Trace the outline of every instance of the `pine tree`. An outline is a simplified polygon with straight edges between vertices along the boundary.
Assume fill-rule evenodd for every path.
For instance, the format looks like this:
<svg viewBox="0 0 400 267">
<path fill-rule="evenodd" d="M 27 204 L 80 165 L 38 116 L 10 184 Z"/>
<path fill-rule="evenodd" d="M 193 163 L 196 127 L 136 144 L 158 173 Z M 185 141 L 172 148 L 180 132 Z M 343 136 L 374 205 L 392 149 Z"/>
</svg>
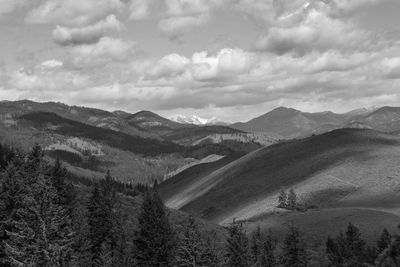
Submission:
<svg viewBox="0 0 400 267">
<path fill-rule="evenodd" d="M 180 235 L 176 253 L 176 264 L 179 266 L 207 266 L 204 261 L 207 261 L 206 256 L 207 253 L 206 248 L 207 245 L 203 239 L 194 219 L 193 216 L 190 216 L 187 223 L 184 226 Z"/>
<path fill-rule="evenodd" d="M 291 210 L 295 210 L 297 207 L 297 196 L 293 188 L 291 189 L 290 189 L 287 200 L 287 208 Z"/>
<path fill-rule="evenodd" d="M 348 259 L 346 260 L 350 263 L 361 263 L 364 261 L 365 255 L 365 251 L 366 245 L 365 241 L 361 238 L 361 234 L 359 230 L 354 224 L 350 223 L 349 224 L 346 233 L 345 237 L 346 243 L 346 250 L 349 255 Z"/>
<path fill-rule="evenodd" d="M 326 253 L 328 258 L 332 265 L 333 266 L 341 266 L 343 265 L 345 261 L 345 257 L 343 254 L 343 248 L 338 244 L 337 240 L 335 240 L 330 237 L 328 237 L 326 244 Z"/>
<path fill-rule="evenodd" d="M 278 207 L 281 208 L 285 208 L 285 210 L 288 206 L 288 197 L 285 191 L 282 189 L 280 192 L 278 199 Z"/>
<path fill-rule="evenodd" d="M 262 247 L 260 252 L 259 261 L 259 265 L 257 266 L 264 267 L 272 267 L 276 266 L 275 250 L 276 248 L 277 242 L 275 238 L 272 235 L 271 230 L 262 243 Z"/>
<path fill-rule="evenodd" d="M 233 222 L 229 228 L 229 235 L 227 241 L 227 252 L 226 257 L 228 266 L 235 267 L 247 267 L 249 262 L 248 251 L 248 240 L 246 235 L 243 231 L 242 223 Z"/>
<path fill-rule="evenodd" d="M 70 221 L 67 217 L 64 206 L 58 204 L 58 197 L 57 192 L 52 184 L 51 179 L 48 175 L 49 166 L 45 164 L 42 158 L 42 152 L 40 146 L 35 146 L 26 158 L 25 162 L 17 167 L 13 173 L 7 172 L 6 175 L 13 175 L 5 179 L 14 179 L 19 182 L 17 185 L 18 191 L 12 192 L 15 204 L 9 217 L 9 224 L 5 231 L 8 238 L 3 243 L 8 260 L 11 264 L 16 265 L 20 264 L 30 266 L 61 266 L 68 263 L 71 250 L 71 243 L 72 231 L 67 222 Z"/>
<path fill-rule="evenodd" d="M 361 237 L 361 234 L 358 228 L 350 222 L 345 233 L 340 233 L 335 239 L 329 238 L 326 244 L 327 255 L 332 265 L 337 266 L 358 266 L 364 264 L 368 262 L 372 262 L 376 256 L 373 248 L 370 248 L 368 252 L 367 250 L 365 242 Z"/>
<path fill-rule="evenodd" d="M 88 219 L 89 233 L 90 247 L 92 262 L 97 262 L 101 254 L 101 247 L 106 246 L 110 247 L 111 259 L 117 259 L 117 255 L 114 255 L 117 248 L 117 237 L 119 233 L 117 229 L 121 228 L 116 226 L 115 208 L 117 201 L 117 197 L 112 178 L 109 171 L 108 171 L 104 179 L 97 183 L 94 188 L 88 204 Z"/>
<path fill-rule="evenodd" d="M 72 212 L 71 209 L 72 210 L 75 198 L 75 191 L 73 185 L 69 182 L 67 182 L 67 171 L 65 167 L 63 167 L 61 161 L 57 159 L 51 169 L 49 174 L 51 178 L 53 185 L 57 192 L 59 204 L 64 206 L 69 210 L 67 211 Z"/>
<path fill-rule="evenodd" d="M 388 248 L 391 242 L 392 237 L 386 228 L 385 228 L 382 233 L 378 241 L 377 242 L 377 250 L 378 254 L 382 253 L 386 248 Z"/>
<path fill-rule="evenodd" d="M 149 190 L 144 194 L 142 208 L 138 219 L 139 221 L 139 229 L 135 243 L 138 252 L 137 259 L 137 266 L 146 266 L 150 267 L 155 266 L 173 266 L 174 260 L 174 254 L 176 242 L 174 233 L 170 224 L 163 204 L 157 192 L 152 190 Z"/>
<path fill-rule="evenodd" d="M 251 239 L 250 252 L 250 256 L 251 264 L 255 264 L 259 261 L 262 249 L 263 249 L 263 243 L 260 226 L 258 225 L 256 229 L 252 234 Z"/>
<path fill-rule="evenodd" d="M 282 249 L 282 253 L 280 257 L 281 264 L 286 267 L 300 267 L 307 266 L 308 262 L 306 249 L 306 245 L 302 238 L 302 235 L 299 229 L 292 225 L 288 228 L 288 232 L 285 237 Z"/>
<path fill-rule="evenodd" d="M 221 253 L 222 249 L 221 247 L 217 245 L 217 241 L 216 239 L 217 233 L 214 232 L 216 231 L 211 231 L 208 235 L 205 242 L 205 249 L 203 257 L 203 266 L 214 267 L 220 266 L 223 259 L 223 255 Z"/>
<path fill-rule="evenodd" d="M 98 184 L 93 189 L 88 205 L 88 219 L 89 233 L 90 247 L 92 262 L 95 262 L 99 260 L 101 252 L 101 249 L 104 244 L 109 242 L 109 238 L 111 227 L 109 220 L 108 214 L 105 208 L 104 199 Z"/>
<path fill-rule="evenodd" d="M 386 249 L 382 251 L 382 252 L 377 258 L 376 262 L 376 266 L 383 267 L 400 266 L 400 234 L 398 234 L 393 236 L 389 245 Z M 400 226 L 399 224 L 399 228 L 400 230 Z"/>
<path fill-rule="evenodd" d="M 0 181 L 0 248 L 0 266 L 11 266 L 12 261 L 8 255 L 7 250 L 7 242 L 9 242 L 10 237 L 6 232 L 12 232 L 16 230 L 14 223 L 15 222 L 16 212 L 23 205 L 20 201 L 20 197 L 25 193 L 23 185 L 22 177 L 19 175 L 17 167 L 12 162 L 2 174 L 1 172 Z"/>
</svg>

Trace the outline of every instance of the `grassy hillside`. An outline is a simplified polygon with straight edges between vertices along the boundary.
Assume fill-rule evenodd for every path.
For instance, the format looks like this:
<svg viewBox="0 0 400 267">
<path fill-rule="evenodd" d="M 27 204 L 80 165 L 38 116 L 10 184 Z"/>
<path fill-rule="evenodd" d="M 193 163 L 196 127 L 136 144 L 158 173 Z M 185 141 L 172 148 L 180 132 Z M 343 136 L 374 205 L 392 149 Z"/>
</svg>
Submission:
<svg viewBox="0 0 400 267">
<path fill-rule="evenodd" d="M 370 244 L 376 243 L 377 238 L 382 233 L 382 229 L 386 228 L 392 233 L 397 233 L 397 226 L 400 221 L 400 215 L 378 210 L 371 209 L 349 208 L 341 209 L 317 209 L 302 213 L 298 212 L 278 212 L 251 219 L 244 222 L 244 226 L 248 232 L 252 232 L 259 226 L 264 233 L 270 229 L 278 240 L 283 240 L 289 226 L 292 222 L 301 229 L 304 234 L 308 246 L 314 248 L 321 248 L 321 252 L 325 250 L 325 245 L 327 236 L 336 236 L 340 232 L 345 230 L 349 222 L 355 224 L 360 230 L 364 239 Z"/>
<path fill-rule="evenodd" d="M 168 199 L 172 197 L 182 191 L 189 186 L 194 182 L 208 175 L 214 171 L 239 158 L 245 154 L 241 153 L 233 153 L 217 161 L 209 163 L 205 163 L 196 165 L 185 170 L 170 178 L 164 182 L 159 185 L 159 190 L 160 194 L 163 199 Z"/>
<path fill-rule="evenodd" d="M 186 185 L 184 190 L 165 198 L 167 205 L 187 211 L 215 222 L 224 223 L 231 222 L 233 218 L 246 219 L 265 213 L 269 213 L 276 209 L 278 192 L 282 189 L 294 188 L 298 194 L 301 202 L 310 207 L 330 208 L 335 207 L 373 207 L 378 209 L 390 205 L 395 209 L 400 201 L 400 138 L 368 130 L 346 129 L 341 129 L 317 136 L 278 144 L 258 150 L 247 155 Z"/>
</svg>

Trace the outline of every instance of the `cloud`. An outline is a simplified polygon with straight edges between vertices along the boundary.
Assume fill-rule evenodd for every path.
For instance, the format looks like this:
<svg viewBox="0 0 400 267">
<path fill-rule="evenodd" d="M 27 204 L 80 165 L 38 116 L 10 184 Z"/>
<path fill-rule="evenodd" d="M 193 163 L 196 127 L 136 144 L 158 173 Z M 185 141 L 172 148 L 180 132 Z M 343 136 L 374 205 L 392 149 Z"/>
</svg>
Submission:
<svg viewBox="0 0 400 267">
<path fill-rule="evenodd" d="M 12 73 L 9 82 L 9 88 L 28 93 L 30 99 L 32 96 L 36 99 L 38 95 L 51 95 L 58 92 L 61 97 L 67 93 L 66 89 L 71 90 L 79 90 L 89 83 L 89 77 L 74 71 L 70 71 L 60 68 L 44 68 L 39 65 L 30 69 L 22 68 Z"/>
<path fill-rule="evenodd" d="M 329 4 L 332 6 L 333 10 L 332 9 L 333 14 L 338 15 L 347 15 L 355 12 L 361 9 L 362 7 L 369 6 L 381 3 L 391 1 L 389 0 L 332 0 Z"/>
<path fill-rule="evenodd" d="M 385 78 L 392 79 L 400 79 L 400 57 L 394 57 L 392 58 L 384 58 L 381 63 L 381 66 L 380 66 L 383 71 L 383 75 Z"/>
<path fill-rule="evenodd" d="M 166 9 L 167 17 L 159 21 L 158 25 L 159 29 L 162 33 L 166 35 L 172 40 L 179 40 L 183 35 L 187 33 L 194 28 L 202 26 L 206 24 L 210 21 L 211 17 L 211 11 L 216 8 L 222 5 L 226 1 L 222 0 L 166 0 Z"/>
<path fill-rule="evenodd" d="M 63 45 L 89 44 L 98 42 L 100 38 L 109 32 L 116 31 L 120 31 L 123 27 L 120 21 L 113 15 L 108 15 L 106 19 L 85 27 L 77 28 L 71 28 L 60 26 L 59 25 L 54 29 L 52 34 L 54 39 L 58 44 Z"/>
<path fill-rule="evenodd" d="M 187 33 L 194 28 L 204 25 L 208 22 L 210 18 L 209 14 L 205 13 L 197 16 L 186 16 L 172 17 L 165 19 L 161 20 L 158 25 L 161 32 L 167 35 L 171 40 L 175 40 L 179 38 L 186 33 Z"/>
<path fill-rule="evenodd" d="M 119 0 L 87 0 L 83 1 L 79 0 L 46 0 L 40 5 L 29 12 L 24 20 L 28 23 L 35 24 L 57 24 L 72 27 L 83 27 L 94 23 L 103 19 L 113 13 L 118 12 L 124 8 L 124 4 Z"/>
<path fill-rule="evenodd" d="M 152 65 L 148 67 L 146 71 L 146 75 L 148 78 L 155 79 L 163 77 L 171 77 L 183 73 L 185 69 L 189 63 L 189 59 L 183 56 L 176 54 L 171 54 L 162 58 L 156 62 Z"/>
<path fill-rule="evenodd" d="M 150 5 L 151 5 L 153 1 L 151 0 L 131 0 L 128 2 L 129 10 L 129 19 L 132 20 L 140 20 L 146 18 L 150 15 Z"/>
<path fill-rule="evenodd" d="M 1 0 L 0 3 L 0 16 L 4 14 L 7 14 L 12 12 L 18 8 L 25 6 L 30 2 L 27 0 Z"/>
<path fill-rule="evenodd" d="M 369 44 L 366 33 L 358 28 L 351 22 L 330 17 L 327 13 L 329 6 L 319 3 L 316 5 L 307 4 L 289 13 L 286 13 L 277 18 L 273 26 L 268 29 L 266 35 L 262 36 L 256 41 L 255 46 L 258 50 L 266 51 L 280 55 L 287 53 L 294 53 L 300 55 L 312 51 L 324 51 L 337 48 L 344 49 L 358 49 Z"/>
<path fill-rule="evenodd" d="M 135 43 L 129 41 L 125 41 L 120 39 L 116 39 L 108 37 L 102 37 L 97 43 L 93 44 L 85 44 L 73 47 L 70 51 L 70 61 L 73 66 L 78 68 L 91 67 L 105 64 L 114 61 L 121 61 L 129 59 L 134 52 Z"/>
<path fill-rule="evenodd" d="M 63 62 L 60 61 L 55 59 L 50 59 L 52 60 L 48 60 L 41 63 L 41 66 L 46 69 L 58 68 L 63 66 Z"/>
</svg>

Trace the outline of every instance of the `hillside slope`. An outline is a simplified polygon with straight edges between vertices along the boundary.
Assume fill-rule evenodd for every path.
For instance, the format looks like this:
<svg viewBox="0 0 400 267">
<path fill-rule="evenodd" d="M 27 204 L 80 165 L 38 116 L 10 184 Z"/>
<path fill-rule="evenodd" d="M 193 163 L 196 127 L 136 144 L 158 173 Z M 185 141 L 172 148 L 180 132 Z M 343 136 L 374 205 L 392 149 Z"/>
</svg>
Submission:
<svg viewBox="0 0 400 267">
<path fill-rule="evenodd" d="M 192 182 L 181 191 L 171 196 L 164 198 L 168 206 L 190 212 L 215 222 L 224 223 L 231 222 L 233 218 L 246 219 L 273 211 L 277 204 L 277 196 L 280 189 L 294 188 L 299 196 L 301 202 L 310 207 L 317 206 L 324 208 L 333 207 L 349 207 L 398 208 L 400 201 L 400 138 L 393 136 L 368 130 L 348 129 L 340 129 L 321 135 L 274 145 L 269 147 L 260 149 L 241 158 Z"/>
</svg>

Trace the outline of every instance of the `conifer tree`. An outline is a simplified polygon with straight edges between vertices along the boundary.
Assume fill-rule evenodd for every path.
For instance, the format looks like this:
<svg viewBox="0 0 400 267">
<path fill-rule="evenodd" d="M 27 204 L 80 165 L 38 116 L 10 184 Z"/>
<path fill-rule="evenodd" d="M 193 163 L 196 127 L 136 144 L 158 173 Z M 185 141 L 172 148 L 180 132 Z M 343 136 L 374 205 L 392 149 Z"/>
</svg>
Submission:
<svg viewBox="0 0 400 267">
<path fill-rule="evenodd" d="M 293 188 L 291 189 L 290 189 L 287 200 L 287 208 L 291 210 L 295 210 L 297 207 L 297 196 Z"/>
<path fill-rule="evenodd" d="M 280 192 L 278 199 L 278 207 L 281 208 L 285 208 L 285 210 L 288 206 L 288 197 L 285 191 L 282 189 Z"/>
<path fill-rule="evenodd" d="M 361 234 L 359 229 L 353 224 L 349 223 L 346 233 L 345 237 L 346 245 L 346 250 L 349 256 L 348 261 L 349 262 L 351 263 L 356 262 L 362 262 L 365 257 L 365 251 L 366 245 L 365 241 L 361 238 Z"/>
<path fill-rule="evenodd" d="M 246 235 L 243 230 L 242 224 L 240 223 L 233 222 L 229 228 L 229 235 L 227 241 L 227 252 L 226 257 L 228 266 L 235 267 L 247 267 L 249 262 L 248 251 L 248 240 Z"/>
<path fill-rule="evenodd" d="M 170 224 L 163 204 L 157 192 L 153 190 L 148 190 L 144 195 L 141 211 L 138 219 L 139 223 L 139 231 L 137 232 L 137 236 L 135 240 L 135 244 L 137 251 L 137 266 L 146 266 L 150 267 L 155 266 L 173 266 L 174 262 L 174 255 L 176 244 L 175 235 Z"/>
<path fill-rule="evenodd" d="M 217 245 L 217 240 L 214 238 L 218 235 L 214 232 L 216 231 L 211 231 L 208 235 L 205 242 L 205 249 L 203 257 L 203 262 L 204 266 L 214 267 L 221 266 L 221 262 L 223 261 L 223 253 L 221 253 L 222 247 Z"/>
<path fill-rule="evenodd" d="M 376 262 L 376 266 L 383 267 L 400 266 L 400 234 L 395 234 L 397 235 L 392 236 L 391 242 L 387 248 L 381 252 L 381 253 L 377 258 Z M 399 224 L 399 228 L 400 230 L 400 226 Z"/>
<path fill-rule="evenodd" d="M 337 266 L 346 265 L 353 266 L 357 266 L 369 262 L 373 261 L 375 256 L 374 250 L 372 247 L 368 252 L 367 250 L 365 241 L 361 238 L 361 234 L 358 228 L 353 224 L 349 223 L 349 224 L 345 233 L 341 233 L 334 239 L 329 237 L 326 244 L 326 249 L 327 255 L 332 265 Z"/>
<path fill-rule="evenodd" d="M 71 243 L 72 231 L 68 224 L 68 220 L 64 207 L 57 202 L 58 196 L 48 174 L 48 170 L 49 166 L 43 161 L 41 147 L 35 146 L 26 158 L 25 162 L 17 167 L 12 176 L 5 179 L 14 179 L 19 182 L 17 185 L 18 190 L 12 193 L 16 203 L 11 209 L 11 213 L 9 217 L 9 225 L 5 231 L 8 238 L 3 243 L 8 260 L 12 265 L 55 266 L 62 266 L 68 263 L 71 250 Z M 9 171 L 6 175 L 11 175 Z"/>
<path fill-rule="evenodd" d="M 382 253 L 386 248 L 388 248 L 391 242 L 392 237 L 386 228 L 385 228 L 382 233 L 380 237 L 377 242 L 377 250 L 378 254 Z"/>
<path fill-rule="evenodd" d="M 268 234 L 265 238 L 262 243 L 262 247 L 260 252 L 259 261 L 259 265 L 257 266 L 264 267 L 272 267 L 276 266 L 275 250 L 276 248 L 277 242 L 275 238 L 272 235 L 271 231 L 270 230 Z"/>
<path fill-rule="evenodd" d="M 116 225 L 115 211 L 114 209 L 117 202 L 117 198 L 116 191 L 113 185 L 113 180 L 109 171 L 108 171 L 104 179 L 95 185 L 90 199 L 88 205 L 88 220 L 90 245 L 90 249 L 92 256 L 92 262 L 97 262 L 101 254 L 102 247 L 107 246 L 110 250 L 112 260 L 117 258 L 115 254 L 117 246 L 117 229 Z"/>
<path fill-rule="evenodd" d="M 292 225 L 288 229 L 282 248 L 282 253 L 280 257 L 281 264 L 286 267 L 302 267 L 307 266 L 308 262 L 306 248 L 306 244 L 302 238 L 302 234 L 299 229 Z"/>
<path fill-rule="evenodd" d="M 91 257 L 93 263 L 99 260 L 101 251 L 103 244 L 107 238 L 110 230 L 105 222 L 107 215 L 103 207 L 104 207 L 103 201 L 98 184 L 96 184 L 92 190 L 92 194 L 89 200 L 88 207 L 88 218 L 89 234 Z"/>
<path fill-rule="evenodd" d="M 176 264 L 179 266 L 206 266 L 207 256 L 207 249 L 206 247 L 207 245 L 203 239 L 194 219 L 193 216 L 190 216 L 187 223 L 184 226 L 179 237 L 179 240 L 176 253 Z"/>
<path fill-rule="evenodd" d="M 259 261 L 262 249 L 263 249 L 263 238 L 261 234 L 261 230 L 259 224 L 256 229 L 252 234 L 251 239 L 250 252 L 250 256 L 251 264 L 255 264 Z"/>
</svg>

